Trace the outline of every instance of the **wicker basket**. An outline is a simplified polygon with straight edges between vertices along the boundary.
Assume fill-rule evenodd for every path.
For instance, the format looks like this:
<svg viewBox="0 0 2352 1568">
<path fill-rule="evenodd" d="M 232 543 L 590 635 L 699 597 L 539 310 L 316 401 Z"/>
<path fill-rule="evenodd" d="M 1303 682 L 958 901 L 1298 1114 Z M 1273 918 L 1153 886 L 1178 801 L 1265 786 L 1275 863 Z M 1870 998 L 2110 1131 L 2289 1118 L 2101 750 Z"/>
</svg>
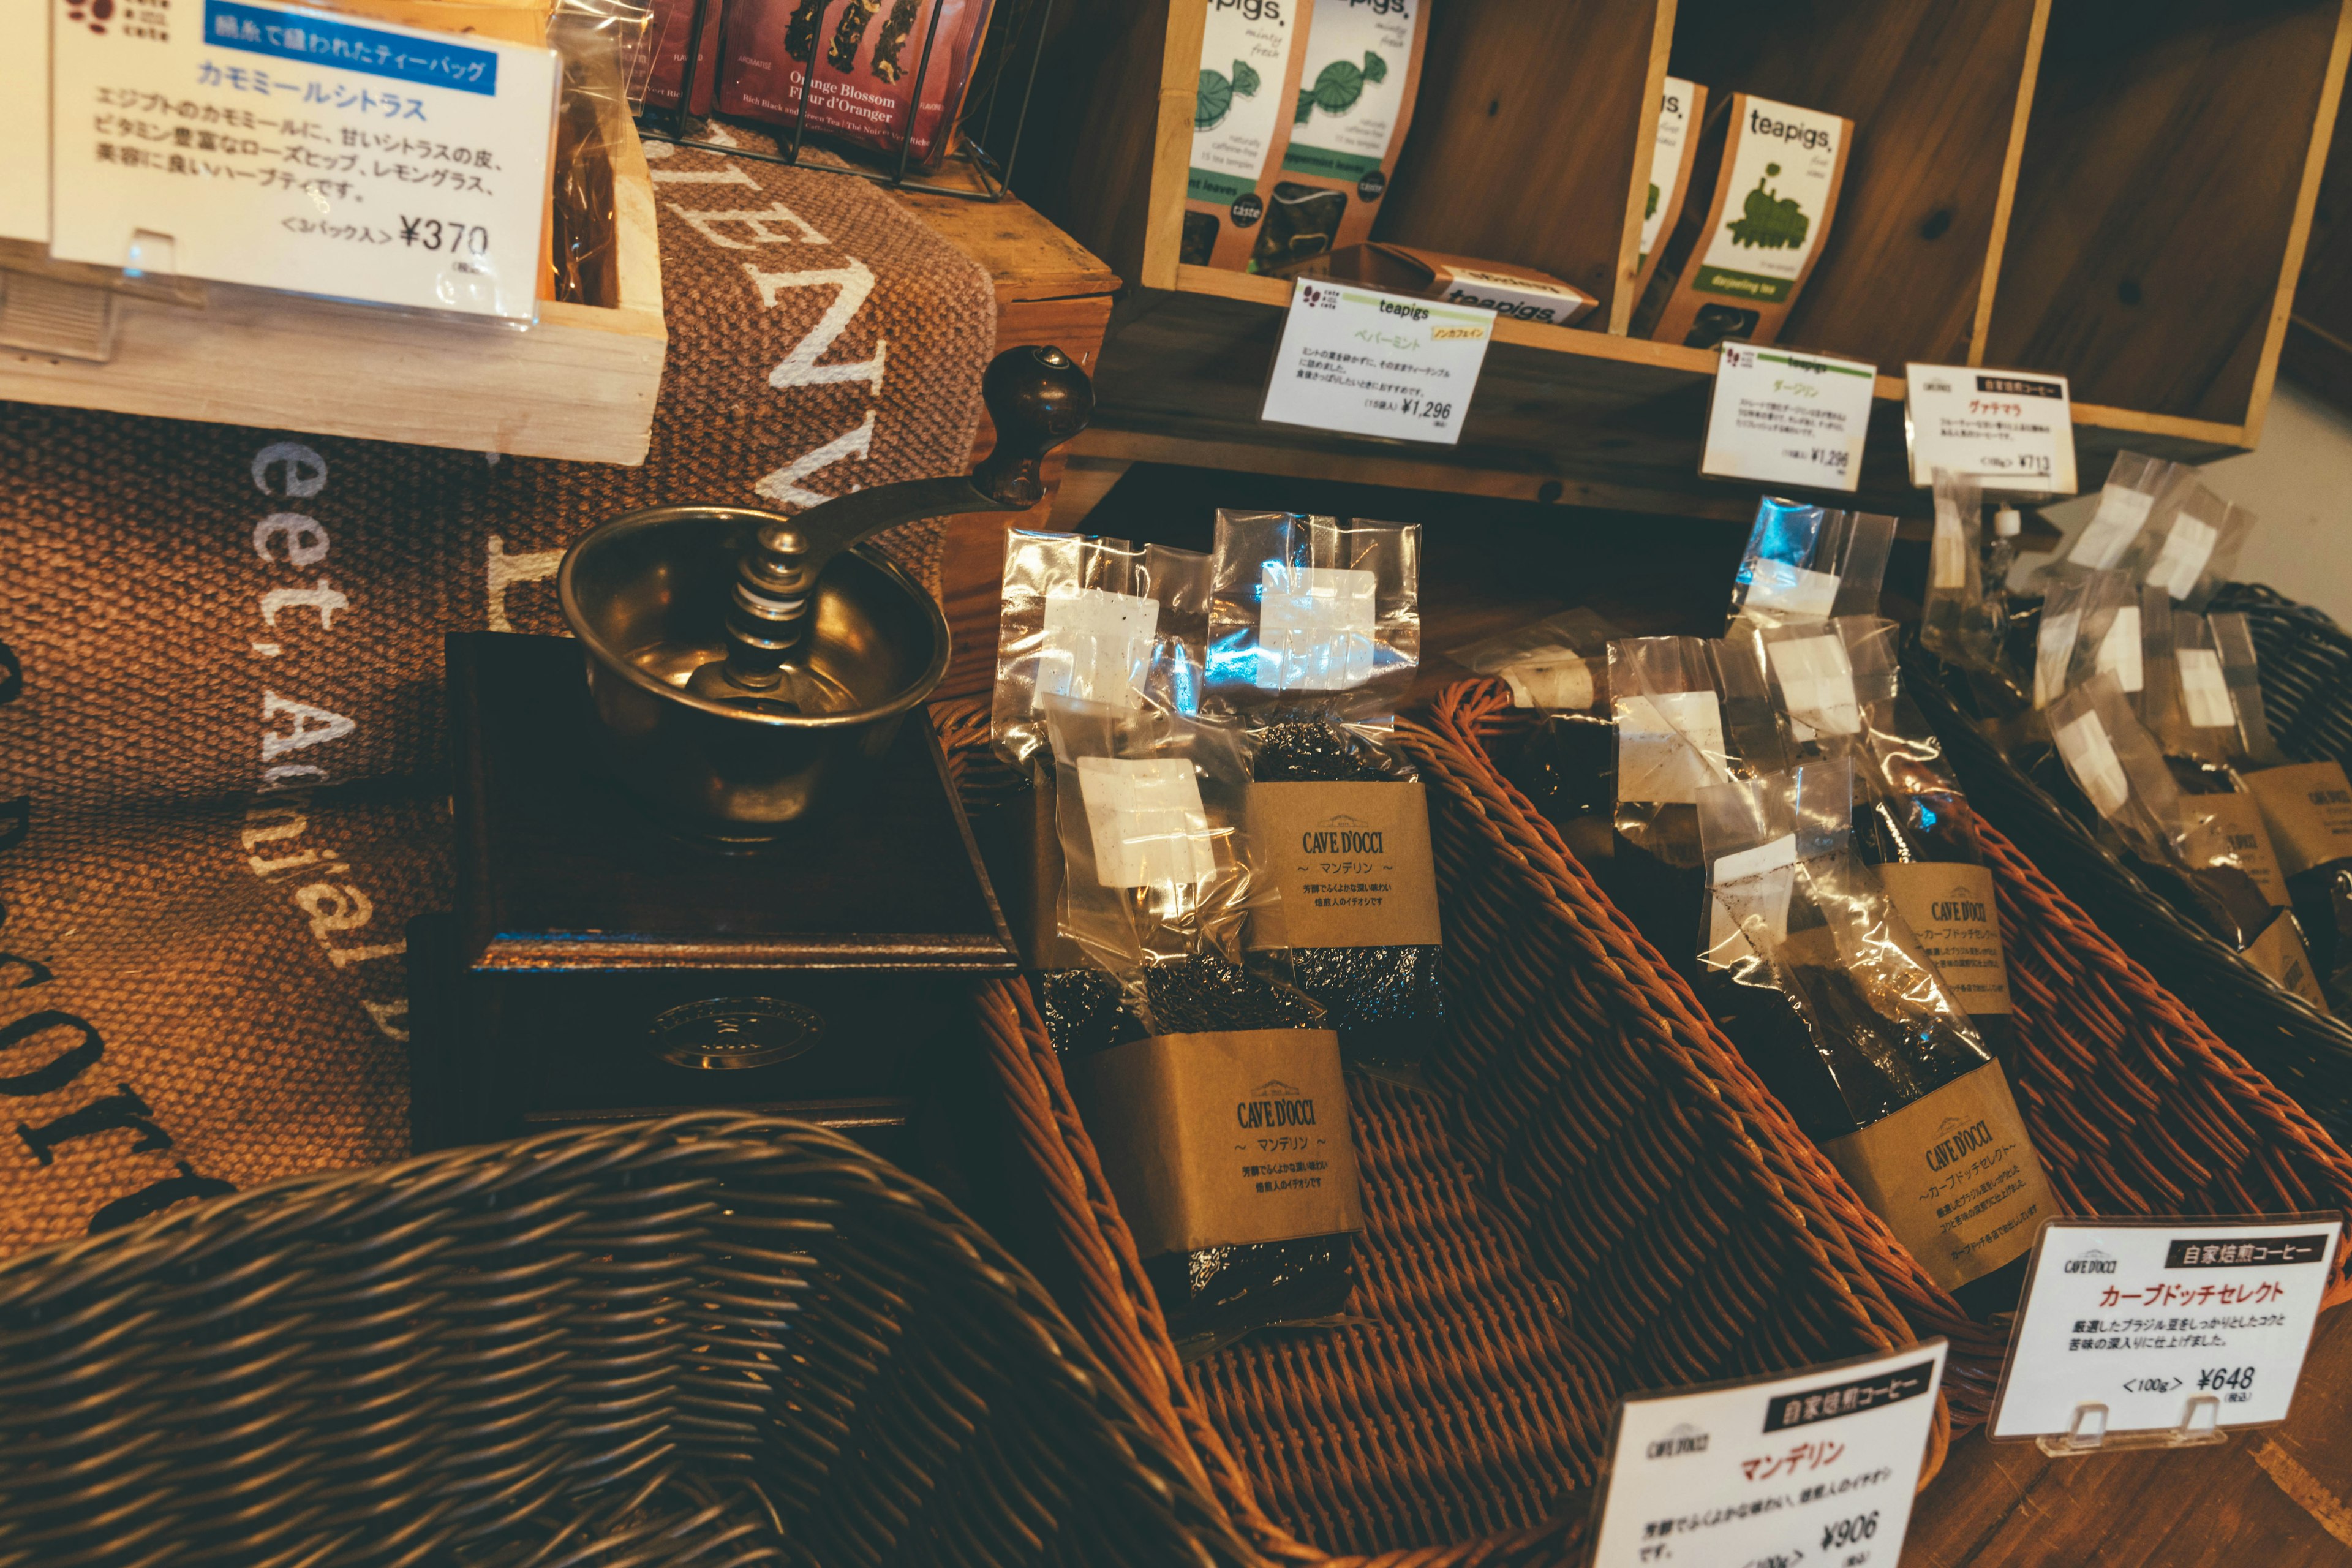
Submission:
<svg viewBox="0 0 2352 1568">
<path fill-rule="evenodd" d="M 2000 823 L 2035 866 L 2042 867 L 2091 912 L 2097 927 L 2147 970 L 2165 974 L 2168 989 L 2198 1015 L 2225 1021 L 2230 1043 L 2337 1138 L 2352 1137 L 2352 1024 L 2330 1017 L 2268 977 L 2168 901 L 2052 795 L 2007 761 L 1971 724 L 1950 695 L 1951 668 L 1912 644 L 1904 649 L 1904 682 L 1940 736 L 1962 786 L 1982 815 Z"/>
<path fill-rule="evenodd" d="M 1128 1397 L 1028 1275 L 936 1194 L 835 1134 L 801 1124 L 713 1112 L 446 1152 L 381 1170 L 301 1177 L 0 1263 L 0 1564 L 581 1564 L 1250 1563 L 1192 1452 Z"/>
<path fill-rule="evenodd" d="M 1179 1359 L 1025 984 L 992 985 L 982 1004 L 991 1071 L 1048 1220 L 1045 1273 L 1097 1352 L 1174 1439 L 1195 1450 L 1237 1529 L 1271 1559 L 1402 1552 L 1416 1564 L 1555 1563 L 1573 1554 L 1616 1400 L 1624 1393 L 1786 1368 L 1912 1342 L 1915 1334 L 1881 1280 L 1909 1267 L 1897 1247 L 1863 1231 L 1819 1159 L 1680 992 L 1661 985 L 1633 937 L 1553 848 L 1529 845 L 1501 784 L 1439 725 L 1412 737 L 1432 790 L 1454 1028 L 1425 1092 L 1360 1075 L 1349 1087 L 1368 1215 L 1348 1326 L 1263 1334 L 1184 1367 Z M 987 795 L 985 711 L 944 706 L 935 713 L 952 753 L 971 763 L 966 794 Z M 1953 1311 L 1953 1332 L 1991 1338 Z M 1940 1417 L 1931 1472 L 1949 1431 Z"/>
</svg>

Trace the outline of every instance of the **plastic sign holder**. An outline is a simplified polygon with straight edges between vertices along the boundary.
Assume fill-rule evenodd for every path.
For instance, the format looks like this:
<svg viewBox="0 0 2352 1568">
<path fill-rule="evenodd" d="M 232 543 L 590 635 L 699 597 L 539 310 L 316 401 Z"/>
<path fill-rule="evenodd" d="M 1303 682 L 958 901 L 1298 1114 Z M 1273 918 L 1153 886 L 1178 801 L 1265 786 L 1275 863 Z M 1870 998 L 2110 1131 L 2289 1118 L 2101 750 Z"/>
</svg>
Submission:
<svg viewBox="0 0 2352 1568">
<path fill-rule="evenodd" d="M 2276 1425 L 2285 1420 L 2344 1236 L 2341 1214 L 2209 1217 L 2045 1220 L 2034 1247 L 1986 1436 L 1995 1442 L 2031 1440 L 2051 1457 L 2220 1445 L 2234 1432 Z"/>
</svg>

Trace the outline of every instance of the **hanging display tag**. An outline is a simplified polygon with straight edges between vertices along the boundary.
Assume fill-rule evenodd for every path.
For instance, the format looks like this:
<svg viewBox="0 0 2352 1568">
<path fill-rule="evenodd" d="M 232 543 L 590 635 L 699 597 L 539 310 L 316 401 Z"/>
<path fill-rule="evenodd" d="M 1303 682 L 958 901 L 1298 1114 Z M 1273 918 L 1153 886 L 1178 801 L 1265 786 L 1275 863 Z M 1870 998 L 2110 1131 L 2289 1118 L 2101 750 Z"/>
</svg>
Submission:
<svg viewBox="0 0 2352 1568">
<path fill-rule="evenodd" d="M 2286 1418 L 2336 1256 L 2343 1218 L 2332 1215 L 2237 1219 L 2052 1219 L 2038 1238 L 1988 1433 L 1994 1441 L 2033 1438 L 2053 1454 L 2218 1441 L 2230 1429 L 2274 1425 Z"/>
<path fill-rule="evenodd" d="M 1157 600 L 1087 587 L 1045 597 L 1033 708 L 1052 696 L 1131 709 L 1140 705 L 1143 682 L 1160 610 Z"/>
<path fill-rule="evenodd" d="M 1727 781 L 1720 704 L 1717 692 L 1706 690 L 1630 695 L 1614 699 L 1620 800 L 1662 804 L 1696 804 L 1699 789 Z"/>
<path fill-rule="evenodd" d="M 1875 367 L 1866 363 L 1727 342 L 1721 345 L 1700 467 L 1703 475 L 1765 483 L 1851 491 L 1857 489 L 1875 380 Z"/>
<path fill-rule="evenodd" d="M 53 50 L 54 258 L 422 309 L 528 319 L 535 316 L 557 79 L 556 55 L 549 48 L 337 16 L 250 0 L 208 0 L 168 8 L 134 4 L 106 30 L 60 26 Z"/>
<path fill-rule="evenodd" d="M 1906 431 L 1914 488 L 1931 489 L 1935 468 L 1979 479 L 1984 491 L 2056 496 L 2074 493 L 2077 482 L 2069 388 L 2066 377 L 1969 367 L 1906 364 Z"/>
<path fill-rule="evenodd" d="M 1266 422 L 1304 426 L 1348 434 L 1452 445 L 1456 443 L 1496 320 L 1492 310 L 1382 294 L 1358 286 L 1297 279 L 1260 416 Z"/>
<path fill-rule="evenodd" d="M 1186 887 L 1212 880 L 1215 874 L 1215 856 L 1193 763 L 1181 759 L 1123 759 L 1079 757 L 1076 765 L 1099 880 L 1104 888 Z"/>
<path fill-rule="evenodd" d="M 1797 740 L 1811 741 L 1823 735 L 1853 735 L 1862 731 L 1862 715 L 1851 660 L 1845 644 L 1839 637 L 1826 636 L 1781 639 L 1767 643 L 1772 674 L 1780 685 Z"/>
<path fill-rule="evenodd" d="M 1947 1341 L 1937 1339 L 1879 1354 L 1710 1388 L 1629 1397 L 1620 1409 L 1597 1508 L 1591 1567 L 1754 1568 L 1759 1564 L 1828 1563 L 1848 1568 L 1895 1568 L 1902 1553 L 1948 1352 Z"/>
</svg>

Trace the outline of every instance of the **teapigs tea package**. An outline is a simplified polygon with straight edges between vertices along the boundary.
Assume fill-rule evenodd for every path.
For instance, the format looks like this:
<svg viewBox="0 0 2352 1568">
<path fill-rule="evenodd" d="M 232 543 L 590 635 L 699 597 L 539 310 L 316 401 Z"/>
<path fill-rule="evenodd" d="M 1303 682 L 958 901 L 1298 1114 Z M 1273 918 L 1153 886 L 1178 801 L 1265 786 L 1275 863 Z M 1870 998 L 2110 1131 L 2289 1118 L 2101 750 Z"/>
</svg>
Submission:
<svg viewBox="0 0 2352 1568">
<path fill-rule="evenodd" d="M 1696 807 L 1710 875 L 1702 977 L 1727 1032 L 1795 1118 L 1929 1273 L 1979 1314 L 2013 1303 L 2041 1219 L 2056 1213 L 2055 1199 L 2000 1065 L 1973 1028 L 1966 1011 L 1872 870 L 1854 851 L 1855 776 L 1849 760 L 1836 759 L 1703 789 Z"/>
<path fill-rule="evenodd" d="M 1646 335 L 1657 340 L 1710 348 L 1727 339 L 1772 343 L 1828 238 L 1845 167 L 1853 124 L 1841 117 L 1736 92 L 1730 96 L 1724 144 L 1706 216 L 1692 234 L 1670 238 L 1651 291 L 1663 297 L 1643 306 L 1655 313 Z"/>
<path fill-rule="evenodd" d="M 1703 118 L 1707 89 L 1704 86 L 1670 76 L 1664 79 L 1643 218 L 1640 234 L 1635 297 L 1646 289 L 1663 253 L 1663 238 L 1675 230 L 1689 189 L 1691 171 L 1697 151 L 1697 128 Z"/>
<path fill-rule="evenodd" d="M 1291 133 L 1309 0 L 1207 0 L 1179 260 L 1240 270 L 1248 266 Z"/>
<path fill-rule="evenodd" d="M 1406 1068 L 1425 1056 L 1443 1023 L 1439 922 L 1426 793 L 1409 763 L 1389 743 L 1389 722 L 1419 666 L 1418 527 L 1276 513 L 1220 512 L 1213 572 L 1208 707 L 1244 725 L 1251 746 L 1250 832 L 1280 897 L 1253 913 L 1248 939 L 1255 964 L 1294 985 L 1325 1009 L 1351 1060 Z"/>
<path fill-rule="evenodd" d="M 1369 237 L 1409 127 L 1422 65 L 1428 0 L 1298 0 L 1312 6 L 1280 172 L 1253 254 L 1254 269 L 1269 270 L 1321 252 L 1362 243 Z"/>
<path fill-rule="evenodd" d="M 1148 706 L 1130 711 L 1050 698 L 1045 704 L 1057 787 L 1066 930 L 1094 966 L 1116 977 L 1118 1001 L 1108 1010 L 1073 1004 L 1063 1021 L 1089 1026 L 1056 1042 L 1072 1089 L 1176 1339 L 1215 1341 L 1263 1325 L 1335 1313 L 1351 1288 L 1351 1241 L 1362 1220 L 1339 1039 L 1313 1003 L 1287 985 L 1246 973 L 1236 960 L 1246 911 L 1276 896 L 1245 827 L 1250 786 L 1241 731 Z"/>
<path fill-rule="evenodd" d="M 1735 626 L 1757 627 L 1839 616 L 1875 614 L 1895 531 L 1893 516 L 1851 511 L 1767 496 L 1762 499 L 1733 586 L 1728 617 Z"/>
</svg>

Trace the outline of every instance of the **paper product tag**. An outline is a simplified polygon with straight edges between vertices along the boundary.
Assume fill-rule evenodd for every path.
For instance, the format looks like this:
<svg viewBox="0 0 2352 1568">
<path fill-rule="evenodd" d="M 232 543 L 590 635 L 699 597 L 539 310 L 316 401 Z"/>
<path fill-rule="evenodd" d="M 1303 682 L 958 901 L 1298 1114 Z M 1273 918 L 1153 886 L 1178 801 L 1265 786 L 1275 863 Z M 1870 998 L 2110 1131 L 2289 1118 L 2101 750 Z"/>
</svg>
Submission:
<svg viewBox="0 0 2352 1568">
<path fill-rule="evenodd" d="M 2175 651 L 2189 723 L 2197 728 L 2222 728 L 2233 726 L 2236 719 L 2218 652 L 2212 649 L 2183 647 Z"/>
<path fill-rule="evenodd" d="M 0 237 L 46 242 L 48 237 L 50 153 L 49 64 L 51 16 L 60 7 L 43 0 L 8 5 L 0 16 L 0 145 L 9 149 L 9 178 L 0 182 Z"/>
<path fill-rule="evenodd" d="M 1937 1406 L 1948 1342 L 1937 1339 L 1877 1354 L 1706 1389 L 1629 1396 L 1615 1424 L 1606 1479 L 1594 1526 L 1593 1568 L 1758 1568 L 1816 1563 L 1842 1568 L 1895 1568 L 1902 1551 Z"/>
<path fill-rule="evenodd" d="M 1931 489 L 1935 468 L 1978 479 L 1986 491 L 2027 494 L 2072 494 L 2076 488 L 2076 467 L 2067 378 L 1964 366 L 1906 364 L 1906 423 L 1913 486 Z"/>
<path fill-rule="evenodd" d="M 1425 788 L 1419 782 L 1265 782 L 1251 785 L 1247 803 L 1251 841 L 1265 858 L 1280 895 L 1270 917 L 1253 914 L 1250 941 L 1255 947 L 1326 948 L 1438 944 L 1441 937 Z"/>
<path fill-rule="evenodd" d="M 1895 862 L 1879 865 L 1876 871 L 1887 898 L 1944 979 L 1957 1002 L 1971 1016 L 2011 1013 L 2011 1009 L 1992 872 L 1986 867 L 1944 862 Z"/>
<path fill-rule="evenodd" d="M 1103 1164 L 1105 1173 L 1142 1257 L 1342 1233 L 1361 1229 L 1360 1191 L 1339 1042 L 1333 1030 L 1243 1030 L 1156 1037 L 1068 1061 L 1064 1070 Z"/>
<path fill-rule="evenodd" d="M 1838 575 L 1760 558 L 1752 563 L 1752 578 L 1742 607 L 1750 610 L 1769 610 L 1790 619 L 1826 619 L 1835 601 L 1840 582 Z"/>
<path fill-rule="evenodd" d="M 2097 650 L 2095 668 L 2096 672 L 2113 672 L 2125 692 L 2138 692 L 2144 687 L 2143 651 L 2140 611 L 2137 605 L 2118 606 Z"/>
<path fill-rule="evenodd" d="M 2218 529 L 2184 511 L 2178 514 L 2155 563 L 2149 567 L 2147 581 L 2164 587 L 2175 601 L 2186 598 L 2197 586 L 2220 537 Z"/>
<path fill-rule="evenodd" d="M 2352 858 L 2352 784 L 2339 763 L 2325 761 L 2276 767 L 2249 775 L 2245 783 L 2262 809 L 2265 826 L 2285 875 L 2295 876 L 2314 867 Z"/>
<path fill-rule="evenodd" d="M 1843 639 L 1833 635 L 1772 641 L 1765 645 L 1797 740 L 1809 741 L 1822 735 L 1850 735 L 1861 732 L 1862 720 L 1849 654 Z"/>
<path fill-rule="evenodd" d="M 1637 268 L 1656 246 L 1660 229 L 1668 213 L 1674 210 L 1675 188 L 1681 174 L 1684 145 L 1688 135 L 1695 98 L 1693 82 L 1667 76 L 1664 79 L 1649 184 L 1650 190 L 1641 227 L 1636 264 Z"/>
<path fill-rule="evenodd" d="M 1592 708 L 1597 697 L 1591 668 L 1583 658 L 1570 652 L 1519 659 L 1495 671 L 1510 690 L 1515 707 L 1580 711 Z"/>
<path fill-rule="evenodd" d="M 2111 485 L 2104 489 L 2092 519 L 2075 539 L 2066 559 L 2093 570 L 2111 570 L 2141 530 L 2154 505 L 2154 496 L 2137 489 Z"/>
<path fill-rule="evenodd" d="M 1494 310 L 1379 293 L 1356 286 L 1303 278 L 1297 279 L 1260 416 L 1265 422 L 1297 425 L 1355 435 L 1455 445 L 1494 331 Z"/>
<path fill-rule="evenodd" d="M 1991 1061 L 1858 1131 L 1827 1142 L 1822 1147 L 1872 1211 L 1880 1216 L 1937 1283 L 1949 1289 L 1990 1272 L 2028 1250 L 2040 1222 L 2060 1211 L 1999 1063 Z"/>
<path fill-rule="evenodd" d="M 1255 685 L 1265 690 L 1334 690 L 1349 689 L 1370 678 L 1374 666 L 1374 631 L 1377 622 L 1377 574 L 1360 569 L 1297 567 L 1268 561 L 1262 569 L 1258 658 Z"/>
<path fill-rule="evenodd" d="M 1866 363 L 1727 342 L 1720 347 L 1699 471 L 1708 476 L 1850 491 L 1857 489 L 1875 380 L 1875 367 Z"/>
<path fill-rule="evenodd" d="M 2232 867 L 2243 872 L 2273 906 L 2284 907 L 2291 900 L 2256 799 L 2249 794 L 2183 795 L 2180 805 L 2185 818 L 2182 848 L 2190 868 Z"/>
<path fill-rule="evenodd" d="M 1131 709 L 1139 706 L 1144 677 L 1160 608 L 1156 600 L 1096 589 L 1083 589 L 1050 595 L 1045 600 L 1043 637 L 1035 684 L 1035 701 L 1040 704 L 1050 696 Z"/>
<path fill-rule="evenodd" d="M 107 31 L 61 25 L 53 44 L 54 190 L 51 254 L 56 258 L 422 309 L 528 319 L 535 316 L 557 72 L 553 50 L 243 0 L 184 0 L 170 6 L 133 0 Z"/>
<path fill-rule="evenodd" d="M 1588 311 L 1595 301 L 1567 284 L 1538 275 L 1500 272 L 1449 259 L 1427 262 L 1433 269 L 1433 289 L 1437 297 L 1449 302 L 1495 310 L 1500 316 L 1543 324 L 1567 324 Z"/>
<path fill-rule="evenodd" d="M 2045 615 L 2039 626 L 2035 673 L 2035 708 L 2044 708 L 2064 693 L 2074 649 L 2078 638 L 2082 616 L 2078 609 L 2056 615 Z"/>
<path fill-rule="evenodd" d="M 2331 1012 L 2312 967 L 2297 922 L 2282 912 L 2241 955 L 2257 970 L 2325 1013 Z"/>
<path fill-rule="evenodd" d="M 2076 783 L 2103 816 L 2110 816 L 2121 809 L 2130 795 L 2127 780 L 2113 745 L 2095 712 L 2085 712 L 2054 731 L 2054 739 L 2061 756 Z"/>
<path fill-rule="evenodd" d="M 1618 800 L 1629 802 L 1695 805 L 1700 788 L 1727 781 L 1719 701 L 1713 690 L 1621 697 L 1612 701 L 1617 738 Z"/>
<path fill-rule="evenodd" d="M 1967 541 L 1958 520 L 1944 516 L 1939 510 L 1931 539 L 1930 587 L 1939 590 L 1960 590 L 1966 587 L 1968 556 Z"/>
<path fill-rule="evenodd" d="M 1212 879 L 1215 868 L 1213 847 L 1192 763 L 1181 759 L 1113 759 L 1084 757 L 1076 764 L 1100 884 L 1116 888 L 1190 886 Z"/>
<path fill-rule="evenodd" d="M 2040 1236 L 1988 1432 L 1995 1441 L 2071 1434 L 2083 1406 L 2101 1406 L 2103 1434 L 2179 1430 L 2201 1419 L 2209 1429 L 2270 1426 L 2286 1418 L 2343 1226 L 2340 1215 L 2323 1217 L 2274 1216 L 2249 1221 L 2053 1219 Z"/>
<path fill-rule="evenodd" d="M 1723 964 L 1757 949 L 1752 922 L 1759 922 L 1767 952 L 1786 939 L 1794 883 L 1795 837 L 1790 834 L 1753 848 L 1721 857 L 1710 868 L 1710 922 L 1708 954 L 1713 963 Z"/>
</svg>

